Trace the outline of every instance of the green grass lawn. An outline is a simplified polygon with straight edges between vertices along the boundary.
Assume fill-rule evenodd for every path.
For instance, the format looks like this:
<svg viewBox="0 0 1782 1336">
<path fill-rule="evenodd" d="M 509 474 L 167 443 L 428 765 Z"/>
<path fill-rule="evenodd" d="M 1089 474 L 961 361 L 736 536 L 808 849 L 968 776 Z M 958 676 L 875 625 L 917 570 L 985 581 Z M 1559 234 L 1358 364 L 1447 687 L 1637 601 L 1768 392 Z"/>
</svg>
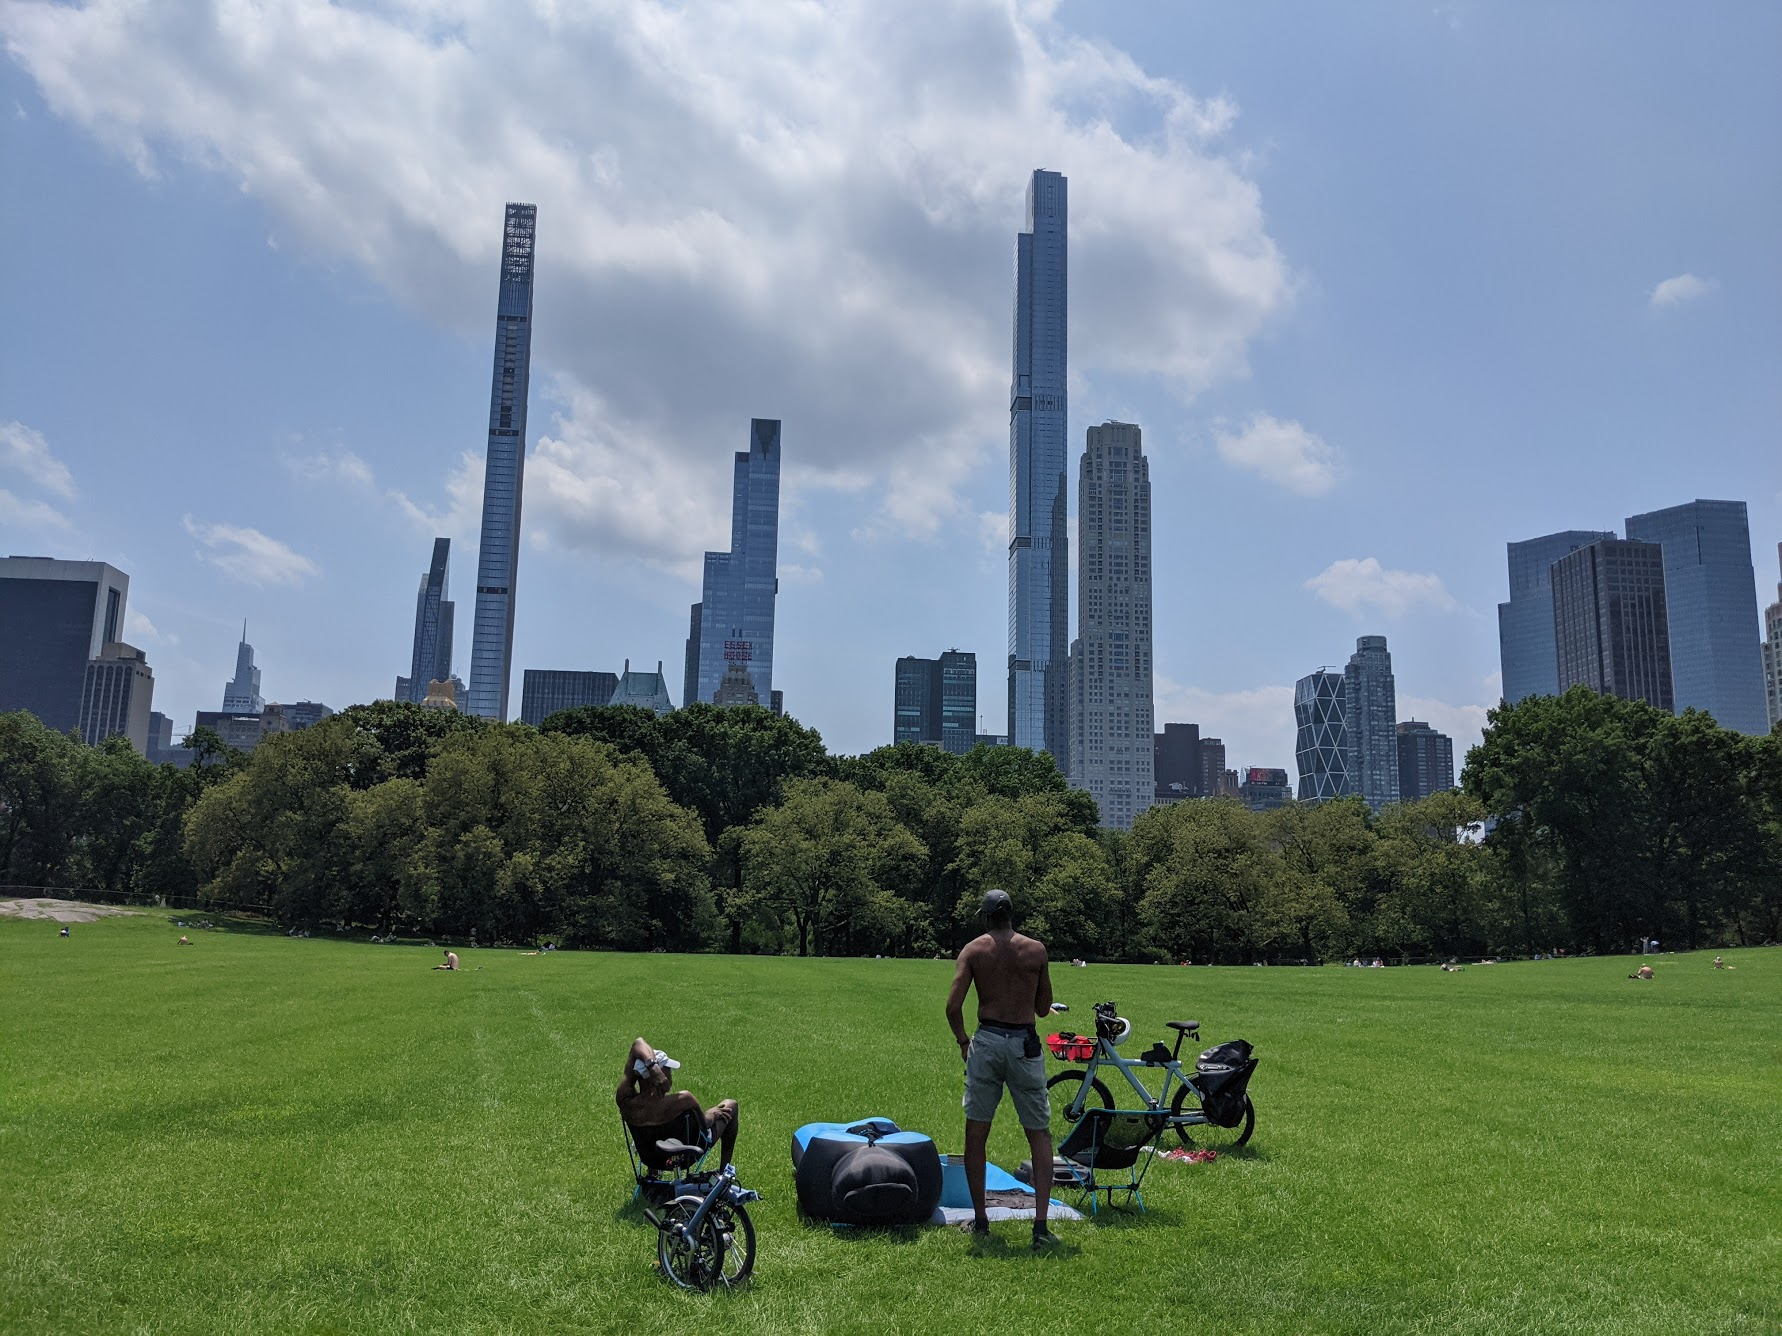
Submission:
<svg viewBox="0 0 1782 1336">
<path fill-rule="evenodd" d="M 1144 1045 L 1172 1018 L 1200 1018 L 1205 1042 L 1241 1036 L 1256 1044 L 1258 1128 L 1250 1150 L 1197 1167 L 1160 1162 L 1147 1180 L 1148 1213 L 1059 1226 L 1068 1246 L 1052 1257 L 1029 1254 L 1024 1223 L 1002 1224 L 987 1248 L 952 1230 L 842 1231 L 800 1222 L 792 1189 L 788 1139 L 801 1121 L 885 1114 L 959 1149 L 960 1063 L 941 1014 L 950 963 L 463 952 L 466 973 L 431 973 L 437 951 L 217 930 L 180 949 L 165 911 L 73 927 L 0 918 L 0 1332 L 934 1331 L 1751 1332 L 1782 1330 L 1782 951 L 1731 952 L 1736 972 L 1714 972 L 1708 954 L 1659 957 L 1655 983 L 1628 982 L 1628 958 L 1437 970 L 1059 968 L 1054 983 L 1082 1029 L 1090 1001 L 1114 997 Z M 612 1093 L 625 1047 L 639 1032 L 685 1061 L 683 1083 L 707 1100 L 740 1099 L 742 1181 L 762 1191 L 756 1283 L 738 1294 L 686 1296 L 653 1273 L 654 1232 L 636 1214 Z M 991 1156 L 1012 1167 L 1025 1146 L 1005 1105 Z"/>
</svg>

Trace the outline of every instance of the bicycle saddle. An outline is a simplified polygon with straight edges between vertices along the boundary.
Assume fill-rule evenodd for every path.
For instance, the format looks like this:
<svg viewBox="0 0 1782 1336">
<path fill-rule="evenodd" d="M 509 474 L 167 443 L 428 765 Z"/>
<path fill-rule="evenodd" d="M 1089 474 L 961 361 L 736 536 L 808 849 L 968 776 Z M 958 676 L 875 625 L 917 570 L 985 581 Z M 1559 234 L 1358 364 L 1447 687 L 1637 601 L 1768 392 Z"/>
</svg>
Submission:
<svg viewBox="0 0 1782 1336">
<path fill-rule="evenodd" d="M 1172 1021 L 1166 1023 L 1167 1027 L 1187 1034 L 1197 1032 L 1201 1024 L 1197 1021 Z"/>
<path fill-rule="evenodd" d="M 702 1148 L 689 1145 L 677 1139 L 665 1139 L 657 1141 L 656 1146 L 659 1151 L 668 1156 L 676 1157 L 685 1155 L 696 1158 L 703 1153 Z"/>
</svg>

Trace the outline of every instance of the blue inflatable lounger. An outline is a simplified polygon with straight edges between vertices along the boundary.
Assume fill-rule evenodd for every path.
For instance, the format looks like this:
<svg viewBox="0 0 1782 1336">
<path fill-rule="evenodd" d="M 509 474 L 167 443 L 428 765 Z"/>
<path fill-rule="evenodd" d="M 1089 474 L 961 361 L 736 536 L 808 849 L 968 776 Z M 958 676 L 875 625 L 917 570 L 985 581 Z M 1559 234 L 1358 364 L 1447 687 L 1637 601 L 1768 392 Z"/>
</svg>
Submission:
<svg viewBox="0 0 1782 1336">
<path fill-rule="evenodd" d="M 799 1207 L 810 1218 L 857 1225 L 899 1226 L 923 1223 L 950 1224 L 971 1219 L 971 1206 L 960 1157 L 950 1156 L 943 1161 L 930 1136 L 902 1129 L 889 1118 L 874 1117 L 848 1122 L 823 1122 L 804 1125 L 793 1134 L 791 1149 Z M 1033 1189 L 992 1164 L 986 1174 L 988 1215 L 993 1219 L 1033 1218 Z M 1053 1218 L 1081 1219 L 1080 1213 L 1054 1200 L 1049 1211 Z"/>
</svg>

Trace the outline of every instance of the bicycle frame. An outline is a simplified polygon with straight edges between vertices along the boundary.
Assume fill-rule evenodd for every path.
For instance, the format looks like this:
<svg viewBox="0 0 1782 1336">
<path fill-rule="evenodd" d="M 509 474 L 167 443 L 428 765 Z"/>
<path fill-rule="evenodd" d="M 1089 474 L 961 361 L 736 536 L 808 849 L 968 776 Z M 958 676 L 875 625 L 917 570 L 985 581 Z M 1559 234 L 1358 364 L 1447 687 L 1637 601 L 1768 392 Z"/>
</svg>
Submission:
<svg viewBox="0 0 1782 1336">
<path fill-rule="evenodd" d="M 1167 1109 L 1173 1087 L 1179 1084 L 1195 1092 L 1196 1109 L 1171 1116 L 1170 1124 L 1187 1126 L 1204 1125 L 1209 1121 L 1199 1106 L 1199 1091 L 1182 1069 L 1179 1057 L 1181 1037 L 1177 1040 L 1176 1052 L 1167 1063 L 1151 1063 L 1119 1054 L 1109 1039 L 1097 1034 L 1095 1052 L 1086 1067 L 1076 1096 L 1066 1108 L 1072 1122 L 1081 1117 L 1097 1073 L 1104 1066 L 1115 1066 L 1150 1111 L 1159 1112 Z M 1155 1097 L 1134 1074 L 1134 1069 L 1161 1066 L 1165 1072 L 1163 1087 Z"/>
<path fill-rule="evenodd" d="M 735 1166 L 727 1163 L 719 1173 L 715 1175 L 705 1189 L 701 1203 L 690 1218 L 675 1231 L 690 1244 L 715 1203 L 723 1199 L 742 1204 L 759 1200 L 759 1193 L 738 1187 Z"/>
</svg>

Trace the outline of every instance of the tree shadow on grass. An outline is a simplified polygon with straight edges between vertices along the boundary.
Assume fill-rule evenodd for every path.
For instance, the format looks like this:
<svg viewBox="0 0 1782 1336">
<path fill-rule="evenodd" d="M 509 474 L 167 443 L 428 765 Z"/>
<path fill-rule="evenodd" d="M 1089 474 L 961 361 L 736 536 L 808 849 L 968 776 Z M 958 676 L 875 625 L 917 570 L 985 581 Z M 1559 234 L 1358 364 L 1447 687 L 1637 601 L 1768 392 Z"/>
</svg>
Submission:
<svg viewBox="0 0 1782 1336">
<path fill-rule="evenodd" d="M 198 910 L 164 910 L 168 926 L 188 931 L 195 929 L 258 936 L 284 936 L 286 931 L 271 920 L 255 916 L 230 912 L 209 912 Z"/>
</svg>

